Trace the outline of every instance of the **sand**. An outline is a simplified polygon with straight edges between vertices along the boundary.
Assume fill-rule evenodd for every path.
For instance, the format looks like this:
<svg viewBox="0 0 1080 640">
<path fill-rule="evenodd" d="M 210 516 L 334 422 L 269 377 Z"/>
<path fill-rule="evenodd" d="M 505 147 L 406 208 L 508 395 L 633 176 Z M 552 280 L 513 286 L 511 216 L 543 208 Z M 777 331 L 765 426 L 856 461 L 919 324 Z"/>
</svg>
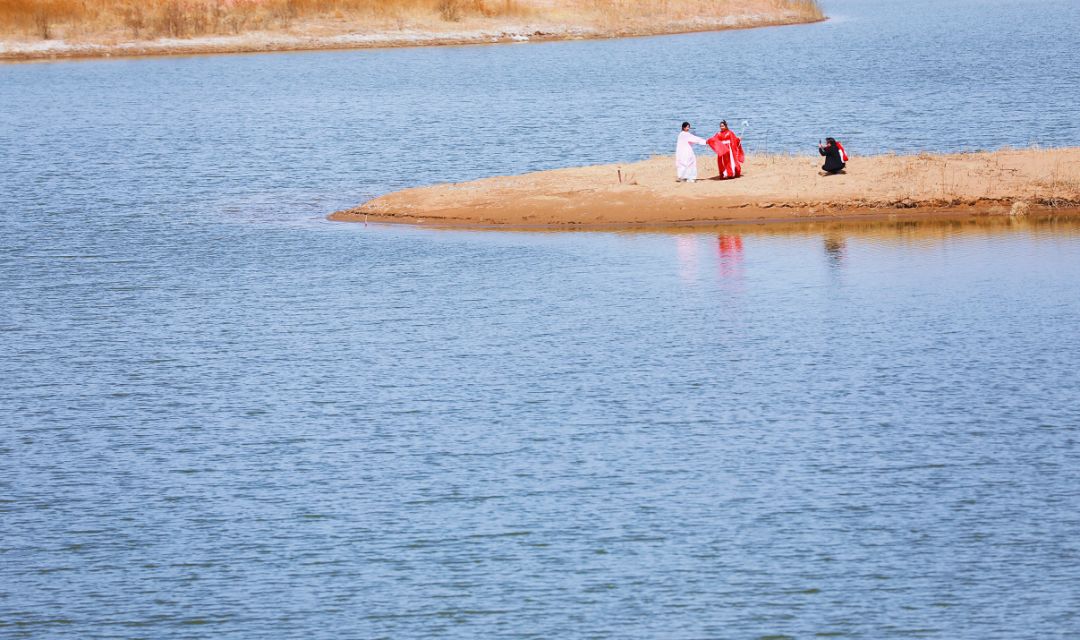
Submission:
<svg viewBox="0 0 1080 640">
<path fill-rule="evenodd" d="M 378 197 L 357 207 L 330 215 L 336 221 L 400 222 L 420 225 L 529 228 L 542 227 L 625 227 L 643 225 L 669 226 L 713 223 L 880 218 L 933 218 L 1000 215 L 1080 215 L 1080 147 L 914 156 L 884 155 L 853 158 L 845 174 L 822 176 L 819 171 L 822 160 L 819 156 L 747 156 L 743 178 L 718 181 L 715 156 L 699 156 L 700 181 L 692 184 L 676 182 L 673 157 L 656 157 L 642 162 L 573 168 L 408 189 Z"/>
</svg>

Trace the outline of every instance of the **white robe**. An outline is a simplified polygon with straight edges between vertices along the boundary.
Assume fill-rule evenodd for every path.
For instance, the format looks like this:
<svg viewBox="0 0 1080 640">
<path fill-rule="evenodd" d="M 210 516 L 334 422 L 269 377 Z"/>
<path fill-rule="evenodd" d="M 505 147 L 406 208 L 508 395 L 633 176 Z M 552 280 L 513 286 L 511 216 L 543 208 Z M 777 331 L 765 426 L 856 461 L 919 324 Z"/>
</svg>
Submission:
<svg viewBox="0 0 1080 640">
<path fill-rule="evenodd" d="M 683 131 L 678 135 L 676 150 L 676 159 L 677 175 L 678 179 L 695 180 L 697 177 L 697 159 L 692 144 L 705 145 L 707 141 L 687 131 Z"/>
</svg>

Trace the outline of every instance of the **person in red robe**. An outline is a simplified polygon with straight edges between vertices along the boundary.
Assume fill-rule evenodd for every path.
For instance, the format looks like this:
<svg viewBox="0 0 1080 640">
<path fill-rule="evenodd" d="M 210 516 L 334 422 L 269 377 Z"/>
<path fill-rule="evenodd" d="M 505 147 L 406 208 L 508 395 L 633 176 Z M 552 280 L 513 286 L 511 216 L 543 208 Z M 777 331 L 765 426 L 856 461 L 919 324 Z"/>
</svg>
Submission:
<svg viewBox="0 0 1080 640">
<path fill-rule="evenodd" d="M 741 176 L 741 166 L 745 158 L 740 138 L 733 133 L 728 127 L 726 120 L 720 122 L 720 131 L 707 141 L 708 146 L 718 154 L 718 161 L 719 179 L 733 178 Z"/>
</svg>

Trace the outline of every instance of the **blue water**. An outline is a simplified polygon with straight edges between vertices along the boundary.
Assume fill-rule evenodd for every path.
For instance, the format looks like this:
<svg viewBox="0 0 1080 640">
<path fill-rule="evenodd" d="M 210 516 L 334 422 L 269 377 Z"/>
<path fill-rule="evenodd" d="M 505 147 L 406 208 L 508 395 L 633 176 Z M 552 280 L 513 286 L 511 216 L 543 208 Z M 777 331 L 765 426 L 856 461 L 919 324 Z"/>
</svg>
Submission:
<svg viewBox="0 0 1080 640">
<path fill-rule="evenodd" d="M 738 123 L 750 150 L 812 151 L 819 137 L 836 135 L 854 152 L 1080 145 L 1079 5 L 1069 0 L 829 1 L 827 24 L 646 39 L 509 46 L 92 61 L 0 66 L 0 638 L 971 638 L 1070 638 L 1080 636 L 1080 332 L 1080 224 L 1060 221 L 729 228 L 679 233 L 477 233 L 328 223 L 326 213 L 398 187 L 666 153 L 683 118 L 708 131 L 721 116 Z"/>
</svg>

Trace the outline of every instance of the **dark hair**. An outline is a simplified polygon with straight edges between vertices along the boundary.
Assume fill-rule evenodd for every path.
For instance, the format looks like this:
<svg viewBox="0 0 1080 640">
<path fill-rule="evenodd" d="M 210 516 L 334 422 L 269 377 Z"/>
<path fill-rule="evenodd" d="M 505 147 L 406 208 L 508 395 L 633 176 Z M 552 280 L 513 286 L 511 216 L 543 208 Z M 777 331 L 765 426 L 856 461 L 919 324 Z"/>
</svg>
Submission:
<svg viewBox="0 0 1080 640">
<path fill-rule="evenodd" d="M 836 141 L 835 138 L 831 137 L 826 137 L 826 142 L 831 145 L 836 145 Z"/>
<path fill-rule="evenodd" d="M 690 123 L 688 122 L 683 122 L 682 125 L 682 130 L 685 130 L 689 128 L 690 127 Z"/>
<path fill-rule="evenodd" d="M 727 121 L 725 120 L 721 120 L 720 124 L 723 126 L 727 127 L 728 125 Z"/>
</svg>

